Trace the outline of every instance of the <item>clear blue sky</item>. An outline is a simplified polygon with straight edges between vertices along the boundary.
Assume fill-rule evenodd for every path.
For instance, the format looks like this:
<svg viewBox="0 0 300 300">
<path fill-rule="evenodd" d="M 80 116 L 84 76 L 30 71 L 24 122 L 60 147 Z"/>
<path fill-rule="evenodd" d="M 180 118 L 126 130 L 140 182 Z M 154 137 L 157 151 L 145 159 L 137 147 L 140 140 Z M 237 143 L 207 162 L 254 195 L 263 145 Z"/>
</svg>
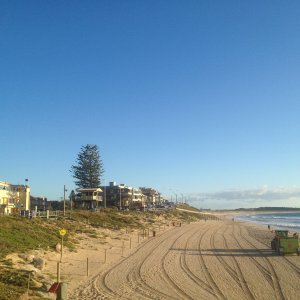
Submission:
<svg viewBox="0 0 300 300">
<path fill-rule="evenodd" d="M 194 195 L 193 205 L 216 208 L 268 205 L 283 206 L 300 206 L 299 196 L 292 193 L 287 201 L 282 197 L 276 200 L 263 197 L 254 202 L 227 199 L 197 200 L 203 194 L 216 195 L 223 191 L 267 191 L 273 194 L 300 189 L 300 38 L 300 1 L 294 1 L 109 1 L 22 1 L 3 0 L 0 4 L 0 111 L 1 120 L 0 180 L 23 184 L 25 178 L 29 178 L 32 194 L 54 200 L 62 197 L 64 183 L 70 190 L 75 188 L 69 169 L 75 161 L 81 146 L 88 143 L 97 144 L 100 148 L 105 170 L 105 180 L 136 186 L 150 186 L 158 189 L 166 195 Z"/>
</svg>

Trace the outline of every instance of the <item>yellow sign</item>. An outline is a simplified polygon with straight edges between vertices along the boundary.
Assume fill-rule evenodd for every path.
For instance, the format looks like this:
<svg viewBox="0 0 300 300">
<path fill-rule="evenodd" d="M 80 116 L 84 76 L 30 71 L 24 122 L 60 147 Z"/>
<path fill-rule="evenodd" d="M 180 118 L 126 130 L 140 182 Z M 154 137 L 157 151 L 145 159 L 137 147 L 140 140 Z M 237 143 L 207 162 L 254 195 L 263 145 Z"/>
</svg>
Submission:
<svg viewBox="0 0 300 300">
<path fill-rule="evenodd" d="M 65 235 L 67 231 L 65 230 L 67 229 L 63 229 L 59 230 L 60 235 L 63 236 Z"/>
</svg>

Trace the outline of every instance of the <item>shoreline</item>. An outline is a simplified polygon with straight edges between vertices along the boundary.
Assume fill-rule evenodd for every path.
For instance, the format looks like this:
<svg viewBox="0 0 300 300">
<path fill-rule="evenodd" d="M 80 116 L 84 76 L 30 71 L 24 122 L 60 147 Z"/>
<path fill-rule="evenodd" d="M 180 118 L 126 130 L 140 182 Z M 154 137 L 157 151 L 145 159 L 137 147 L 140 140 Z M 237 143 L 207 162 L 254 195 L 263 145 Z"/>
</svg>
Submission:
<svg viewBox="0 0 300 300">
<path fill-rule="evenodd" d="M 234 219 L 245 224 L 255 225 L 263 227 L 266 225 L 267 229 L 269 224 L 272 230 L 287 230 L 291 233 L 296 233 L 300 234 L 300 224 L 299 222 L 299 226 L 288 226 L 289 223 L 284 224 L 280 225 L 272 223 L 272 220 L 268 221 L 262 221 L 244 217 L 245 216 L 263 215 L 282 214 L 300 214 L 300 210 L 277 210 L 273 211 L 242 211 L 238 212 L 234 211 L 227 213 L 229 212 L 216 213 L 216 215 L 220 216 L 229 220 Z M 240 218 L 238 217 L 241 216 Z"/>
<path fill-rule="evenodd" d="M 251 211 L 225 211 L 215 212 L 216 215 L 234 215 L 239 214 L 237 215 L 252 214 L 266 214 L 283 213 L 300 213 L 300 210 L 271 210 L 273 211 L 268 210 L 264 211 L 260 210 L 254 211 L 255 210 Z"/>
<path fill-rule="evenodd" d="M 299 233 L 300 231 L 300 223 L 297 227 L 297 225 L 291 226 L 292 223 L 281 221 L 282 223 L 281 224 L 275 223 L 274 222 L 279 219 L 265 219 L 267 220 L 261 219 L 255 219 L 247 218 L 247 216 L 251 216 L 260 215 L 260 214 L 238 214 L 240 215 L 235 215 L 235 220 L 247 224 L 252 224 L 257 225 L 262 227 L 266 226 L 268 228 L 269 225 L 272 230 L 287 230 L 292 233 Z M 287 215 L 296 212 L 275 212 L 273 213 L 267 213 L 269 214 L 261 213 L 261 214 L 266 215 L 280 214 Z"/>
</svg>

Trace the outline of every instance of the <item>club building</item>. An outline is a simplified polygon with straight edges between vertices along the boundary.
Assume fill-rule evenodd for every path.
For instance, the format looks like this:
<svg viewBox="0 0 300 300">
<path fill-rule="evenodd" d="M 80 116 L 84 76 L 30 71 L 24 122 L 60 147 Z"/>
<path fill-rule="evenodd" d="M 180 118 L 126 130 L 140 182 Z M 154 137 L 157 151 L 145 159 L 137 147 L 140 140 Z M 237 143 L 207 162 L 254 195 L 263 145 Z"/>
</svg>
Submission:
<svg viewBox="0 0 300 300">
<path fill-rule="evenodd" d="M 16 185 L 8 183 L 9 182 L 0 181 L 0 213 L 5 214 L 9 214 L 15 212 L 19 210 L 29 210 L 30 208 L 30 187 L 27 185 Z"/>
</svg>

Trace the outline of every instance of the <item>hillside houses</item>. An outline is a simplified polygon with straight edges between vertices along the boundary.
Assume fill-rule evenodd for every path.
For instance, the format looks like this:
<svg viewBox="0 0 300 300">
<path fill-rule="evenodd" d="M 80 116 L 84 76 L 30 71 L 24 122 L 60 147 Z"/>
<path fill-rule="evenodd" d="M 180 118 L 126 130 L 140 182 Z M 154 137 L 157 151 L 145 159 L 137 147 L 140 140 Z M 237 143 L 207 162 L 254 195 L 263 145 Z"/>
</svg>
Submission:
<svg viewBox="0 0 300 300">
<path fill-rule="evenodd" d="M 110 182 L 109 185 L 100 187 L 101 193 L 98 189 L 97 194 L 99 198 L 96 206 L 96 202 L 92 203 L 95 199 L 87 198 L 87 195 L 82 193 L 82 189 L 77 189 L 77 194 L 74 203 L 74 207 L 79 208 L 86 208 L 93 209 L 101 206 L 110 207 L 115 207 L 119 209 L 133 209 L 149 207 L 155 205 L 163 203 L 165 201 L 159 192 L 151 188 L 136 188 L 123 184 L 117 184 L 114 182 Z"/>
<path fill-rule="evenodd" d="M 163 205 L 167 202 L 157 190 L 147 187 L 136 188 L 125 184 L 116 184 L 115 182 L 111 182 L 107 185 L 96 188 L 78 188 L 72 199 L 66 199 L 65 203 L 62 201 L 50 201 L 45 197 L 34 197 L 30 195 L 30 187 L 27 185 L 14 185 L 0 180 L 0 213 L 7 214 L 15 212 L 17 213 L 23 210 L 30 210 L 43 211 L 47 210 L 80 209 L 95 210 L 103 207 L 123 209 L 143 209 Z"/>
</svg>

